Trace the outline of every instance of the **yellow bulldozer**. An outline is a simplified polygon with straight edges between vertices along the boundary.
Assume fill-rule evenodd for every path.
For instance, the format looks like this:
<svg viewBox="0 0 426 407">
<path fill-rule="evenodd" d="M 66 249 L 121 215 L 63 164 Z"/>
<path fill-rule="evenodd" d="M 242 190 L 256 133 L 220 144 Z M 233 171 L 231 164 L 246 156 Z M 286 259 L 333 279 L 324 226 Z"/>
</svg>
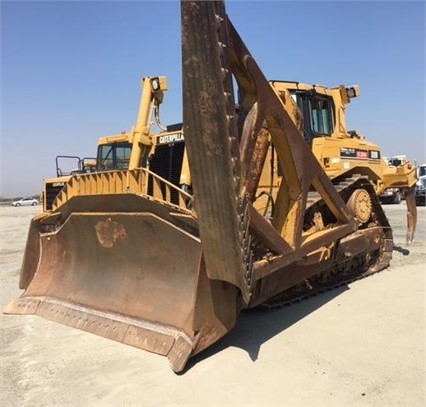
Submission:
<svg viewBox="0 0 426 407">
<path fill-rule="evenodd" d="M 275 306 L 382 270 L 390 264 L 393 246 L 392 230 L 378 198 L 380 190 L 394 184 L 406 189 L 408 221 L 407 243 L 413 239 L 416 223 L 416 209 L 414 198 L 415 172 L 407 165 L 398 174 L 389 170 L 380 158 L 380 149 L 357 133 L 345 130 L 345 107 L 359 92 L 359 88 L 340 86 L 332 89 L 293 82 L 267 80 L 226 14 L 224 2 L 181 1 L 184 125 L 153 133 L 150 123 L 168 87 L 164 77 L 145 78 L 138 120 L 130 132 L 100 140 L 95 172 L 70 174 L 49 204 L 31 222 L 20 278 L 21 297 L 10 303 L 4 312 L 14 314 L 34 314 L 168 357 L 173 371 L 181 372 L 190 358 L 212 345 L 233 328 L 242 310 L 262 305 Z"/>
</svg>

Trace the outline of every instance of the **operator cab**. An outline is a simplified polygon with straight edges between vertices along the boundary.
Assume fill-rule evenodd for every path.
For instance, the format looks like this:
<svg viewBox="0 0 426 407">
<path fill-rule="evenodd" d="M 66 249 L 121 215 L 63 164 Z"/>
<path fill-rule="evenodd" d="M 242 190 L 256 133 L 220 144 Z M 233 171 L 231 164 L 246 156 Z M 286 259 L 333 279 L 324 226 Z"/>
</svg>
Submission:
<svg viewBox="0 0 426 407">
<path fill-rule="evenodd" d="M 122 142 L 113 142 L 105 144 L 98 145 L 97 162 L 97 171 L 124 170 L 128 168 L 129 164 L 132 146 L 129 142 L 124 141 Z"/>
<path fill-rule="evenodd" d="M 343 85 L 331 88 L 321 85 L 311 85 L 297 82 L 287 81 L 270 81 L 272 86 L 285 101 L 286 95 L 290 94 L 298 109 L 303 118 L 303 137 L 307 143 L 311 145 L 314 138 L 327 137 L 331 137 L 344 131 L 346 127 L 344 109 L 351 99 L 360 96 L 360 90 L 358 85 L 347 87 Z"/>
<path fill-rule="evenodd" d="M 182 129 L 182 123 L 167 126 L 163 132 L 156 134 L 151 134 L 155 154 L 148 155 L 147 153 L 141 157 L 140 167 L 148 168 L 164 178 L 170 181 L 172 177 L 171 174 L 176 172 L 176 169 L 172 170 L 172 167 L 180 167 L 182 163 L 184 148 L 184 139 Z M 127 133 L 123 133 L 119 135 L 101 138 L 99 142 L 97 156 L 97 171 L 103 171 L 126 170 L 129 168 L 130 159 L 133 146 Z M 157 157 L 161 155 L 162 159 Z"/>
</svg>

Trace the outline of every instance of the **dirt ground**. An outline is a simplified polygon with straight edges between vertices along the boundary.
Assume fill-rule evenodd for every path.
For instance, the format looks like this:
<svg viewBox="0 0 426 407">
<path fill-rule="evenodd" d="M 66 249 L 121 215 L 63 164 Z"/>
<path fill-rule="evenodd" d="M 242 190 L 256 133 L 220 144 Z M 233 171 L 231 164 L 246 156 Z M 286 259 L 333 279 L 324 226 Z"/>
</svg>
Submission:
<svg viewBox="0 0 426 407">
<path fill-rule="evenodd" d="M 418 229 L 414 243 L 405 248 L 405 201 L 399 205 L 386 205 L 385 210 L 394 229 L 395 247 L 391 266 L 381 273 L 286 308 L 270 311 L 257 311 L 243 314 L 234 330 L 213 347 L 191 360 L 189 369 L 180 376 L 172 372 L 165 357 L 150 353 L 34 316 L 18 316 L 1 314 L 1 384 L 0 405 L 5 407 L 148 406 L 355 406 L 405 407 L 425 406 L 425 343 L 426 207 L 419 208 Z M 18 287 L 19 272 L 30 219 L 41 207 L 29 208 L 0 207 L 0 248 L 1 308 L 21 293 Z"/>
</svg>

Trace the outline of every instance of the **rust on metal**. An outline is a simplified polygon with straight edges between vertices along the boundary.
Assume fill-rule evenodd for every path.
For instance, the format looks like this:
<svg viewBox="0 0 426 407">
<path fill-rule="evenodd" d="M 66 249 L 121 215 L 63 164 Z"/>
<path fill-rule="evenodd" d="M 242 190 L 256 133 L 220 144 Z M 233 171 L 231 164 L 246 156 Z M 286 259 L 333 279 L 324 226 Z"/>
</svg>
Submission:
<svg viewBox="0 0 426 407">
<path fill-rule="evenodd" d="M 106 248 L 110 248 L 114 246 L 115 242 L 119 240 L 123 240 L 127 238 L 127 234 L 124 226 L 116 222 L 109 218 L 105 220 L 98 221 L 95 225 L 96 234 L 99 242 L 102 246 Z"/>
</svg>

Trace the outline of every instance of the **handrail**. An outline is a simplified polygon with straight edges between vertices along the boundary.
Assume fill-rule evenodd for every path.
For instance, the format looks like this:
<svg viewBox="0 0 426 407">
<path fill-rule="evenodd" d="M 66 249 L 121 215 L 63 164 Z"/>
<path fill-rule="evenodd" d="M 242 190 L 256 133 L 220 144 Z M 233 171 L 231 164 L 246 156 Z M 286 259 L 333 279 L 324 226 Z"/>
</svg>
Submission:
<svg viewBox="0 0 426 407">
<path fill-rule="evenodd" d="M 56 210 L 71 198 L 77 196 L 81 196 L 111 194 L 131 194 L 144 195 L 150 198 L 179 208 L 188 210 L 188 203 L 193 199 L 192 195 L 188 193 L 162 177 L 146 168 L 138 168 L 131 170 L 119 170 L 99 172 L 83 174 L 76 174 L 71 176 L 53 202 L 52 207 L 52 211 Z"/>
</svg>

